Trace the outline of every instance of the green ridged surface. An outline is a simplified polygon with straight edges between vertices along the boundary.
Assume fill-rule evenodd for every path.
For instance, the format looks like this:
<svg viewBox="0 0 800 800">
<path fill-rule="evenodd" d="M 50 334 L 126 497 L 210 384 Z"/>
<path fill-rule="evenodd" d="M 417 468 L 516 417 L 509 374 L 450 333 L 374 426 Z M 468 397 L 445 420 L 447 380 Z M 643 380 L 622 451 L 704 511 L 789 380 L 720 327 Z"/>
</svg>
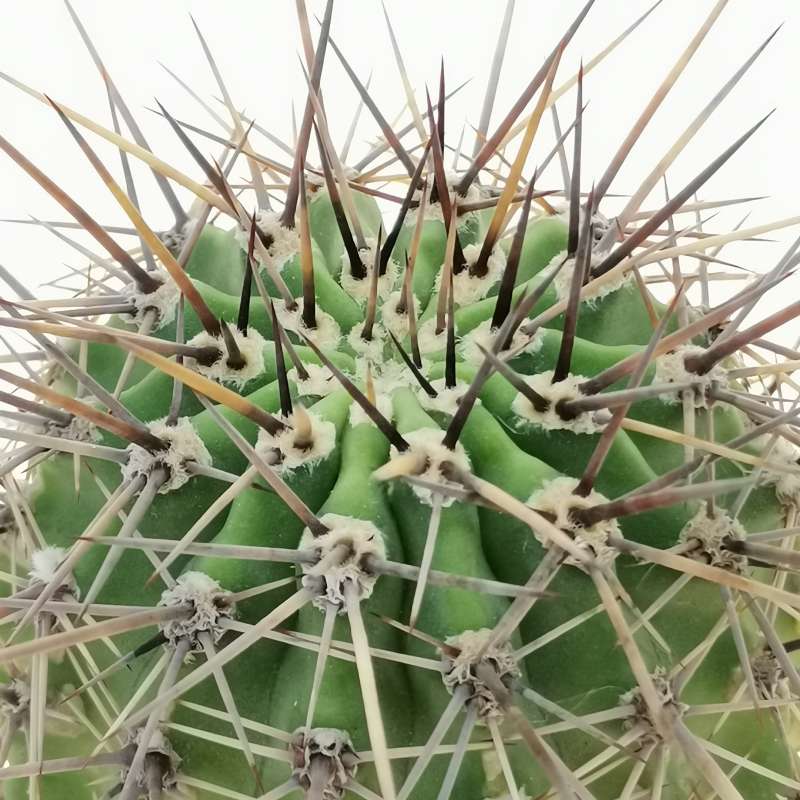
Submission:
<svg viewBox="0 0 800 800">
<path fill-rule="evenodd" d="M 341 390 L 322 399 L 310 398 L 310 410 L 335 423 L 335 451 L 312 469 L 298 468 L 286 481 L 313 512 L 344 514 L 373 522 L 382 532 L 391 560 L 420 564 L 431 510 L 406 485 L 377 483 L 371 473 L 389 459 L 389 443 L 373 425 L 348 423 L 349 397 Z M 561 475 L 580 476 L 599 436 L 521 426 L 510 406 L 517 392 L 499 375 L 489 378 L 460 438 L 475 474 L 524 502 L 546 481 Z M 521 681 L 574 715 L 610 709 L 636 683 L 611 623 L 602 611 L 538 649 L 523 661 Z M 458 502 L 443 511 L 433 569 L 516 584 L 526 583 L 545 552 L 526 525 L 506 513 Z M 311 651 L 264 639 L 225 669 L 242 716 L 290 732 L 303 723 L 316 659 Z M 37 468 L 32 507 L 47 544 L 69 547 L 104 503 L 96 478 L 111 492 L 119 483 L 119 467 L 93 459 L 82 460 L 80 494 L 74 491 L 70 456 L 54 456 Z M 637 289 L 630 284 L 596 304 L 583 304 L 572 365 L 573 373 L 591 376 L 644 347 L 653 331 Z M 449 697 L 437 672 L 376 659 L 376 679 L 390 748 L 423 746 Z M 674 667 L 706 637 L 724 613 L 718 585 L 695 579 L 651 618 L 668 651 L 640 626 L 634 638 L 649 669 Z M 203 531 L 202 541 L 296 548 L 303 525 L 264 484 L 245 491 Z M 168 733 L 182 758 L 181 772 L 252 797 L 287 780 L 287 765 L 257 756 L 260 787 L 240 752 L 178 731 Z M 207 227 L 186 269 L 215 314 L 234 324 L 244 257 L 232 234 Z M 681 446 L 621 430 L 598 477 L 596 489 L 610 499 L 618 497 L 683 462 Z M 428 586 L 417 629 L 441 641 L 464 630 L 492 627 L 508 607 L 509 599 L 461 589 Z M 334 316 L 345 333 L 363 318 L 363 310 L 337 284 L 342 248 L 325 191 L 319 191 L 310 204 L 319 305 Z M 598 593 L 586 573 L 564 566 L 513 636 L 513 646 L 522 646 L 598 605 Z M 326 668 L 315 724 L 346 729 L 358 750 L 370 749 L 356 667 L 351 661 L 331 658 Z M 372 646 L 438 660 L 434 647 L 380 622 L 379 615 L 406 621 L 415 584 L 395 578 L 381 578 L 362 610 Z M 141 535 L 178 540 L 226 486 L 221 482 L 195 476 L 180 490 L 158 496 L 138 528 Z M 773 714 L 734 713 L 714 736 L 714 742 L 784 775 L 792 773 Z M 730 701 L 741 679 L 732 637 L 728 630 L 721 635 L 681 697 L 689 705 Z M 293 575 L 288 565 L 187 555 L 171 569 L 205 571 L 233 592 Z M 145 583 L 153 568 L 141 552 L 126 550 L 98 602 L 155 605 L 163 586 Z M 532 286 L 566 243 L 566 225 L 559 217 L 544 217 L 529 223 L 517 285 Z M 698 505 L 690 503 L 628 517 L 620 524 L 625 538 L 661 548 L 671 547 Z M 121 399 L 144 422 L 168 413 L 172 379 L 138 364 Z M 666 592 L 679 574 L 621 557 L 616 560 L 617 577 L 637 609 L 646 610 Z M 247 461 L 187 391 L 182 409 L 204 441 L 217 468 L 241 474 Z M 465 800 L 504 795 L 498 764 L 485 750 L 468 754 L 452 796 Z M 429 316 L 435 303 L 431 290 L 444 253 L 445 234 L 441 222 L 425 222 L 413 288 Z M 394 389 L 391 415 L 401 435 L 423 427 L 447 427 L 447 416 L 422 409 L 415 388 Z M 770 488 L 752 493 L 740 516 L 750 531 L 784 525 L 785 510 Z M 531 374 L 554 368 L 561 341 L 559 317 L 543 331 L 541 349 L 510 362 L 520 373 Z M 575 730 L 548 738 L 568 767 L 577 769 L 606 746 Z M 542 770 L 522 744 L 515 741 L 508 749 L 520 790 L 537 797 L 548 785 Z M 253 403 L 273 413 L 279 408 L 273 345 L 269 341 L 265 350 L 266 372 L 241 392 Z M 673 745 L 663 800 L 689 798 L 698 776 Z M 116 704 L 124 704 L 160 654 L 153 653 L 106 682 Z M 630 417 L 682 431 L 682 407 L 655 400 L 634 405 Z M 89 372 L 107 387 L 114 387 L 123 358 L 107 345 L 89 347 Z M 774 800 L 778 784 L 743 769 L 732 780 L 746 800 Z M 41 781 L 42 798 L 90 797 L 80 773 Z M 597 800 L 618 798 L 633 761 L 624 757 L 618 767 L 590 785 Z M 255 623 L 292 592 L 290 585 L 241 604 L 239 619 Z M 456 311 L 456 333 L 462 336 L 493 313 L 493 297 Z M 436 756 L 411 797 L 435 800 L 449 758 Z M 172 721 L 233 737 L 231 726 L 178 705 Z M 737 411 L 714 410 L 715 440 L 725 442 L 744 430 L 745 420 Z M 323 615 L 309 605 L 281 628 L 319 636 Z M 85 593 L 107 550 L 95 547 L 77 566 L 75 578 Z M 224 710 L 212 680 L 207 678 L 186 699 Z M 77 679 L 66 665 L 49 670 L 51 697 Z M 273 337 L 269 317 L 255 295 L 249 320 L 265 337 Z M 687 717 L 690 729 L 710 737 L 719 716 Z M 232 412 L 219 409 L 252 444 L 257 426 Z M 45 759 L 76 752 L 58 736 L 47 736 Z M 284 275 L 295 296 L 301 289 L 297 259 L 286 265 Z M 152 630 L 115 637 L 122 652 L 152 635 Z M 354 373 L 354 360 L 344 347 L 327 353 L 347 372 Z M 359 194 L 359 208 L 374 229 L 380 216 L 374 204 Z M 555 722 L 554 716 L 522 703 L 534 726 Z M 364 765 L 357 778 L 373 791 L 380 791 L 372 766 Z M 742 465 L 719 461 L 717 477 L 745 475 Z M 109 650 L 96 642 L 88 648 L 100 666 L 112 662 Z M 334 639 L 348 641 L 350 629 L 344 616 L 335 623 Z M 286 744 L 254 731 L 251 742 L 283 749 Z M 397 759 L 394 779 L 399 787 L 413 761 Z M 27 780 L 7 783 L 8 798 L 25 795 Z M 413 227 L 409 223 L 397 243 L 395 257 L 407 249 Z M 196 316 L 187 308 L 186 338 L 200 330 Z M 427 361 L 426 373 L 433 379 L 443 375 L 443 363 Z M 84 712 L 102 729 L 96 707 L 84 696 Z M 475 365 L 461 363 L 458 376 L 467 382 L 475 375 Z M 614 739 L 624 731 L 619 721 L 601 725 Z M 741 615 L 748 641 L 756 641 L 752 620 Z M 551 288 L 531 316 L 555 302 Z M 25 760 L 20 740 L 12 749 L 12 761 Z M 297 347 L 303 361 L 318 361 L 308 348 Z M 174 338 L 174 324 L 155 333 L 163 339 Z M 709 413 L 700 409 L 696 428 L 704 430 Z M 472 739 L 487 739 L 487 728 L 478 726 Z M 444 741 L 452 743 L 461 724 L 457 721 Z M 478 234 L 467 227 L 463 244 Z M 626 606 L 629 625 L 637 618 Z M 104 435 L 104 444 L 121 444 Z"/>
</svg>

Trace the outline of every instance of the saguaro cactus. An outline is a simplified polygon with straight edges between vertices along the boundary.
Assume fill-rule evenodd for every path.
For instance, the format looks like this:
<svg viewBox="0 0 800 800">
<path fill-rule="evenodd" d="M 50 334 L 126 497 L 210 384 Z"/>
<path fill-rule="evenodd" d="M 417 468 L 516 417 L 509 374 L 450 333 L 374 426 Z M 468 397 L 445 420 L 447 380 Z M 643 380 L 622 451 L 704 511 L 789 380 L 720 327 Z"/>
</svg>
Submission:
<svg viewBox="0 0 800 800">
<path fill-rule="evenodd" d="M 746 148 L 764 120 L 746 122 L 728 148 L 656 210 L 641 210 L 647 197 L 770 40 L 760 45 L 699 112 L 614 215 L 602 209 L 620 166 L 726 3 L 717 4 L 589 192 L 582 167 L 584 69 L 565 78 L 564 54 L 594 3 L 588 1 L 496 128 L 489 128 L 497 71 L 490 75 L 474 155 L 451 148 L 444 68 L 435 100 L 418 105 L 389 27 L 413 122 L 396 131 L 386 119 L 391 102 L 371 96 L 332 39 L 333 3 L 329 0 L 315 44 L 302 3 L 298 3 L 309 89 L 292 149 L 240 114 L 198 29 L 228 115 L 214 134 L 160 112 L 197 164 L 196 180 L 155 156 L 72 7 L 66 6 L 108 86 L 112 128 L 14 80 L 16 87 L 51 107 L 86 166 L 130 220 L 131 229 L 106 230 L 1 134 L 0 149 L 57 201 L 103 250 L 83 272 L 86 290 L 62 300 L 34 296 L 26 275 L 5 272 L 0 327 L 32 344 L 15 367 L 2 367 L 6 449 L 2 463 L 0 776 L 6 800 L 161 797 L 452 800 L 492 798 L 769 800 L 800 797 L 797 743 L 796 533 L 800 480 L 793 373 L 800 356 L 770 337 L 800 313 L 798 300 L 752 323 L 747 316 L 762 296 L 777 293 L 797 262 L 794 248 L 717 304 L 690 305 L 686 288 L 726 270 L 722 246 L 797 223 L 797 218 L 716 234 L 684 215 L 739 201 L 697 201 L 704 182 Z M 352 167 L 331 142 L 319 77 L 330 58 L 338 58 L 382 134 L 380 142 Z M 129 160 L 148 165 L 176 216 L 171 230 L 155 233 L 139 210 Z M 559 97 L 575 114 L 549 155 L 539 132 Z M 119 182 L 93 148 L 97 136 L 119 148 L 123 168 Z M 252 180 L 240 196 L 228 182 L 232 167 L 246 162 Z M 554 157 L 563 163 L 563 187 L 541 178 Z M 191 210 L 179 205 L 173 183 L 195 194 Z M 69 222 L 39 223 L 69 241 Z M 511 2 L 501 29 L 499 54 L 511 32 Z M 647 285 L 666 275 L 662 304 Z M 204 155 L 210 139 L 223 150 L 218 162 Z M 380 191 L 370 177 L 394 175 Z"/>
</svg>

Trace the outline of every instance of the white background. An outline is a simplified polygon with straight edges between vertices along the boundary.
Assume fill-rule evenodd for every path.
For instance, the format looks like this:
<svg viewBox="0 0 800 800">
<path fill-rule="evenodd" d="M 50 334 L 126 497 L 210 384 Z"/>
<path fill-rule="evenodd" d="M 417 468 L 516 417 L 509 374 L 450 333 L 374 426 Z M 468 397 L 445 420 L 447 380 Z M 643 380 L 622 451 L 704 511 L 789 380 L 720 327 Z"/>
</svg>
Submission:
<svg viewBox="0 0 800 800">
<path fill-rule="evenodd" d="M 75 0 L 74 5 L 156 153 L 198 178 L 198 171 L 166 123 L 147 110 L 156 96 L 176 116 L 220 133 L 215 124 L 157 63 L 163 61 L 213 104 L 217 89 L 189 19 L 192 13 L 209 41 L 236 104 L 281 138 L 291 141 L 291 102 L 301 115 L 306 87 L 298 63 L 300 42 L 295 5 L 291 0 L 208 2 L 139 0 L 135 3 Z M 800 171 L 797 81 L 800 8 L 795 0 L 731 0 L 612 185 L 611 192 L 631 192 L 690 120 L 771 31 L 785 21 L 781 32 L 669 172 L 669 185 L 674 192 L 766 112 L 777 106 L 777 113 L 703 190 L 701 199 L 770 195 L 753 206 L 748 226 L 797 214 Z M 633 121 L 713 6 L 712 0 L 665 0 L 641 27 L 585 80 L 584 189 L 600 175 Z M 387 0 L 386 4 L 421 103 L 426 82 L 435 95 L 440 59 L 444 55 L 448 88 L 472 77 L 472 82 L 447 107 L 448 144 L 456 145 L 462 122 L 477 124 L 489 66 L 505 4 L 497 0 Z M 0 69 L 110 127 L 105 89 L 61 1 L 30 0 L 6 5 L 0 33 Z M 53 111 L 5 83 L 0 83 L 0 132 L 77 199 L 102 223 L 127 223 Z M 405 102 L 378 0 L 337 0 L 331 33 L 363 80 L 373 70 L 372 94 L 387 117 L 394 118 Z M 492 123 L 510 106 L 583 3 L 576 0 L 518 0 Z M 40 228 L 1 224 L 0 262 L 32 287 L 65 271 L 62 265 L 83 266 L 82 258 Z M 562 60 L 556 85 L 573 75 L 581 58 L 590 59 L 651 5 L 645 0 L 598 0 Z M 0 153 L 0 216 L 67 219 L 67 215 L 8 158 Z M 333 52 L 329 50 L 323 78 L 323 93 L 335 140 L 341 142 L 358 99 Z M 733 245 L 722 254 L 748 268 L 767 269 L 799 231 L 791 228 L 774 234 L 775 242 Z M 148 172 L 137 164 L 135 175 L 146 218 L 157 230 L 171 223 L 169 213 Z M 799 283 L 790 282 L 759 306 L 757 316 L 788 301 Z M 737 208 L 725 211 L 707 225 L 709 232 L 729 230 L 745 212 Z M 358 156 L 377 129 L 365 110 L 353 154 Z M 118 156 L 110 147 L 91 136 L 91 142 L 122 182 Z M 552 135 L 549 123 L 534 145 L 531 165 L 549 149 Z M 573 91 L 558 103 L 564 126 L 574 115 Z M 308 0 L 314 38 L 324 2 Z M 544 181 L 559 189 L 560 176 L 555 163 Z M 194 137 L 204 153 L 217 155 L 219 147 Z M 255 145 L 278 157 L 278 150 L 258 139 Z M 663 201 L 660 191 L 646 206 L 653 209 Z M 799 327 L 776 338 L 789 342 Z"/>
</svg>

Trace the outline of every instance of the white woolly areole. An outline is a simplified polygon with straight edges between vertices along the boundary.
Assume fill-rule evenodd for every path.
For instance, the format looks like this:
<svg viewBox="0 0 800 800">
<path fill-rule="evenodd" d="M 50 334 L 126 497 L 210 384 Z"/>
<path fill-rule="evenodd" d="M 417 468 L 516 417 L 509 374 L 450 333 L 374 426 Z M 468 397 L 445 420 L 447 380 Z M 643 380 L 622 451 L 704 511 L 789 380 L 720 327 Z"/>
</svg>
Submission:
<svg viewBox="0 0 800 800">
<path fill-rule="evenodd" d="M 385 359 L 374 361 L 359 357 L 356 361 L 356 375 L 362 382 L 366 384 L 367 370 L 371 374 L 376 394 L 389 394 L 396 389 L 407 387 L 410 381 L 415 380 L 410 376 L 405 364 L 400 361 Z"/>
<path fill-rule="evenodd" d="M 174 647 L 180 640 L 187 640 L 191 643 L 193 652 L 203 650 L 197 635 L 205 631 L 213 637 L 214 642 L 218 642 L 225 632 L 219 625 L 219 620 L 231 618 L 234 612 L 234 605 L 229 601 L 230 593 L 223 589 L 218 582 L 207 575 L 197 571 L 190 571 L 179 576 L 175 585 L 162 593 L 159 605 L 168 607 L 189 606 L 191 610 L 190 617 L 170 620 L 160 625 L 160 631 Z"/>
<path fill-rule="evenodd" d="M 94 424 L 87 419 L 77 416 L 73 416 L 70 421 L 65 426 L 53 421 L 48 422 L 46 426 L 46 431 L 47 435 L 68 440 L 82 442 L 99 442 L 102 438 L 100 432 Z"/>
<path fill-rule="evenodd" d="M 64 560 L 67 554 L 64 548 L 52 546 L 48 546 L 32 552 L 30 561 L 31 565 L 29 572 L 29 586 L 40 584 L 46 585 L 52 583 L 56 576 L 57 570 Z M 56 597 L 60 598 L 67 593 L 75 599 L 80 598 L 80 593 L 71 570 L 62 579 L 57 591 Z"/>
<path fill-rule="evenodd" d="M 294 733 L 289 747 L 292 760 L 292 775 L 304 792 L 308 792 L 313 783 L 321 794 L 316 795 L 323 800 L 341 800 L 344 796 L 349 781 L 356 776 L 358 759 L 349 736 L 345 731 L 329 728 L 299 728 Z"/>
<path fill-rule="evenodd" d="M 440 378 L 430 382 L 437 393 L 437 397 L 431 397 L 420 386 L 417 390 L 417 396 L 420 403 L 426 410 L 437 411 L 452 416 L 456 413 L 460 402 L 469 387 L 467 383 L 457 381 L 455 386 L 447 388 L 445 378 Z M 480 404 L 480 399 L 476 399 L 475 404 Z"/>
<path fill-rule="evenodd" d="M 44 548 L 33 551 L 31 555 L 31 567 L 28 574 L 33 582 L 50 583 L 55 577 L 58 568 L 64 559 L 66 552 L 65 548 L 49 546 Z"/>
<path fill-rule="evenodd" d="M 276 314 L 282 327 L 287 331 L 295 333 L 301 332 L 321 348 L 337 348 L 341 333 L 338 323 L 332 316 L 318 307 L 315 310 L 316 327 L 312 329 L 307 327 L 303 321 L 301 304 L 299 301 L 294 309 L 289 309 L 282 303 L 275 303 Z"/>
<path fill-rule="evenodd" d="M 374 404 L 385 418 L 391 420 L 393 411 L 390 395 L 397 388 L 407 387 L 410 379 L 404 364 L 391 360 L 372 361 L 366 358 L 358 358 L 355 363 L 356 369 L 356 376 L 362 385 L 367 385 L 368 374 L 371 378 L 375 395 Z M 351 426 L 362 424 L 374 424 L 360 405 L 354 401 L 350 407 L 349 419 Z"/>
<path fill-rule="evenodd" d="M 766 484 L 775 486 L 775 491 L 779 499 L 785 504 L 800 504 L 800 476 L 797 472 L 781 471 L 764 468 L 762 472 Z M 754 443 L 761 448 L 771 447 L 765 451 L 767 460 L 779 464 L 783 464 L 796 470 L 798 466 L 800 457 L 800 449 L 792 442 L 779 435 L 770 447 L 771 434 L 766 434 L 756 439 Z"/>
<path fill-rule="evenodd" d="M 168 273 L 162 270 L 155 272 L 147 273 L 153 278 L 160 281 L 160 285 L 153 291 L 148 293 L 141 291 L 135 283 L 127 284 L 121 292 L 134 307 L 134 312 L 125 320 L 131 324 L 140 325 L 148 312 L 154 311 L 156 315 L 155 322 L 151 330 L 155 331 L 171 323 L 175 318 L 177 305 L 180 295 L 179 288 Z"/>
<path fill-rule="evenodd" d="M 469 305 L 484 298 L 492 287 L 498 282 L 506 266 L 506 257 L 504 251 L 498 246 L 493 249 L 487 261 L 487 272 L 485 276 L 471 275 L 469 269 L 477 260 L 481 250 L 481 245 L 471 244 L 463 248 L 466 265 L 459 273 L 453 273 L 454 305 L 459 306 Z M 434 292 L 439 293 L 442 279 L 445 272 L 443 264 L 437 275 L 434 287 Z"/>
<path fill-rule="evenodd" d="M 485 350 L 492 350 L 498 329 L 491 329 L 491 318 L 485 320 L 461 337 L 458 347 L 459 352 L 467 363 L 473 366 L 480 366 L 486 358 L 477 345 L 481 345 Z M 526 353 L 536 353 L 541 348 L 543 341 L 543 329 L 537 329 L 533 336 L 526 335 L 519 327 L 513 335 L 511 343 L 507 350 L 519 355 Z"/>
<path fill-rule="evenodd" d="M 383 328 L 378 322 L 373 325 L 372 338 L 368 340 L 361 337 L 362 325 L 353 327 L 346 338 L 347 343 L 356 355 L 373 362 L 380 363 L 384 360 L 384 352 L 385 344 L 388 339 Z"/>
<path fill-rule="evenodd" d="M 351 404 L 349 410 L 349 422 L 352 427 L 362 424 L 374 425 L 374 423 L 359 404 L 354 401 Z M 392 412 L 392 403 L 390 397 L 386 394 L 377 392 L 374 404 L 385 418 L 391 420 Z"/>
<path fill-rule="evenodd" d="M 401 340 L 407 336 L 409 332 L 409 316 L 406 310 L 401 312 L 397 310 L 402 297 L 402 288 L 390 293 L 386 298 L 380 309 L 381 318 L 384 328 L 391 331 L 397 338 Z M 419 319 L 420 309 L 419 299 L 412 293 L 416 318 Z"/>
<path fill-rule="evenodd" d="M 197 222 L 195 217 L 189 216 L 184 224 L 178 227 L 159 233 L 158 237 L 171 253 L 177 257 L 187 239 Z"/>
<path fill-rule="evenodd" d="M 259 210 L 256 217 L 256 223 L 259 230 L 263 235 L 272 238 L 272 243 L 266 249 L 268 259 L 264 260 L 258 247 L 254 248 L 254 258 L 264 266 L 272 266 L 279 271 L 299 250 L 299 235 L 296 229 L 285 228 L 281 223 L 280 216 L 277 212 L 265 210 Z M 238 227 L 235 232 L 236 239 L 241 249 L 247 252 L 249 245 L 249 233 Z"/>
<path fill-rule="evenodd" d="M 539 490 L 535 491 L 528 500 L 527 505 L 541 512 L 545 512 L 555 517 L 554 524 L 571 535 L 576 546 L 594 558 L 596 562 L 602 566 L 610 566 L 617 554 L 616 550 L 607 544 L 609 536 L 622 536 L 617 519 L 604 520 L 596 523 L 588 528 L 578 523 L 571 515 L 571 510 L 589 508 L 607 502 L 607 498 L 593 489 L 586 498 L 573 493 L 579 481 L 571 477 L 562 476 L 544 482 Z M 545 548 L 552 547 L 552 542 L 534 529 L 533 534 Z M 565 563 L 585 570 L 583 563 L 569 554 L 565 559 Z"/>
<path fill-rule="evenodd" d="M 27 712 L 30 705 L 31 694 L 29 684 L 19 678 L 15 678 L 5 685 L 0 685 L 0 715 L 7 719 Z"/>
<path fill-rule="evenodd" d="M 442 443 L 443 433 L 440 428 L 421 428 L 403 435 L 410 448 L 401 455 L 394 446 L 391 447 L 390 460 L 408 454 L 417 456 L 424 467 L 414 475 L 428 482 L 441 484 L 447 482 L 441 470 L 443 463 L 452 463 L 458 470 L 469 471 L 470 462 L 466 452 L 461 443 L 457 442 L 454 449 L 450 450 Z M 433 492 L 430 488 L 412 485 L 412 490 L 419 500 L 428 505 L 433 505 Z M 455 500 L 452 496 L 438 494 L 443 508 L 452 505 Z"/>
<path fill-rule="evenodd" d="M 545 270 L 558 269 L 562 262 L 566 261 L 553 280 L 553 285 L 557 298 L 562 301 L 566 301 L 570 294 L 575 265 L 575 257 L 567 258 L 567 251 L 563 250 L 551 259 Z M 613 279 L 599 285 L 591 283 L 591 277 L 585 288 L 581 301 L 586 303 L 593 308 L 597 301 L 617 291 L 631 280 L 631 275 L 627 273 L 621 273 Z M 604 258 L 603 254 L 592 253 L 590 260 L 590 270 L 599 264 Z"/>
<path fill-rule="evenodd" d="M 278 459 L 272 465 L 272 469 L 280 474 L 291 471 L 301 466 L 312 468 L 331 453 L 336 443 L 336 427 L 332 422 L 325 420 L 314 412 L 305 411 L 311 425 L 310 446 L 303 448 L 296 445 L 297 432 L 294 428 L 297 418 L 296 414 L 288 420 L 289 426 L 273 434 L 263 429 L 259 431 L 255 449 L 262 458 L 266 456 L 272 457 L 277 450 Z"/>
<path fill-rule="evenodd" d="M 303 397 L 315 396 L 324 397 L 336 390 L 338 386 L 338 382 L 327 367 L 316 363 L 303 363 L 308 377 L 302 380 L 294 367 L 288 371 L 288 379 L 296 385 L 298 396 Z"/>
<path fill-rule="evenodd" d="M 360 259 L 366 271 L 366 275 L 360 279 L 354 278 L 351 273 L 351 267 L 348 253 L 344 249 L 341 260 L 340 284 L 347 294 L 363 305 L 370 295 L 376 254 L 376 247 L 377 243 L 375 237 L 366 237 L 367 246 L 358 250 Z M 384 274 L 378 277 L 377 298 L 386 298 L 395 286 L 398 273 L 398 264 L 389 257 Z"/>
<path fill-rule="evenodd" d="M 751 657 L 750 664 L 756 688 L 763 699 L 773 700 L 784 694 L 781 690 L 785 687 L 787 676 L 781 664 L 771 649 L 767 645 L 763 650 Z"/>
<path fill-rule="evenodd" d="M 345 600 L 345 588 L 349 583 L 357 587 L 359 599 L 364 600 L 370 597 L 378 577 L 366 569 L 368 558 L 384 559 L 386 552 L 382 533 L 372 522 L 329 512 L 319 519 L 330 530 L 321 536 L 315 536 L 306 527 L 300 541 L 300 549 L 313 550 L 317 557 L 316 564 L 302 564 L 302 586 L 314 595 L 312 603 L 324 611 L 329 603 L 338 608 L 340 614 L 346 613 Z"/>
<path fill-rule="evenodd" d="M 436 332 L 436 318 L 432 317 L 419 324 L 418 329 L 418 343 L 421 354 L 430 354 L 444 351 L 446 347 L 447 335 L 446 327 L 439 333 Z"/>
<path fill-rule="evenodd" d="M 180 417 L 174 425 L 167 425 L 166 417 L 147 423 L 147 429 L 155 436 L 168 444 L 166 449 L 152 453 L 137 444 L 131 444 L 127 447 L 128 461 L 121 468 L 123 480 L 132 480 L 141 475 L 148 476 L 155 469 L 161 467 L 167 471 L 167 478 L 158 491 L 161 495 L 176 490 L 189 481 L 190 475 L 187 469 L 188 462 L 194 462 L 202 466 L 211 466 L 212 459 L 201 438 L 192 425 L 188 417 Z"/>
<path fill-rule="evenodd" d="M 249 327 L 246 335 L 237 328 L 229 327 L 230 332 L 245 362 L 244 366 L 240 368 L 231 367 L 228 363 L 229 355 L 222 335 L 213 336 L 203 330 L 190 340 L 187 344 L 198 347 L 216 347 L 221 354 L 212 365 L 204 365 L 192 359 L 192 366 L 194 370 L 214 381 L 235 386 L 238 390 L 264 372 L 263 351 L 266 341 L 255 328 Z"/>
<path fill-rule="evenodd" d="M 623 720 L 623 727 L 628 730 L 644 726 L 645 730 L 640 735 L 636 742 L 640 747 L 647 743 L 656 743 L 662 740 L 652 719 L 650 709 L 638 686 L 620 695 L 619 699 L 620 705 L 633 705 L 634 712 Z M 676 717 L 682 717 L 689 706 L 679 701 L 673 685 L 669 678 L 666 670 L 662 667 L 656 667 L 651 675 L 651 679 L 657 695 L 663 709 L 668 710 Z"/>
<path fill-rule="evenodd" d="M 702 355 L 707 351 L 699 345 L 686 344 L 679 346 L 672 351 L 658 357 L 655 361 L 656 369 L 654 383 L 681 383 L 692 382 L 696 384 L 694 391 L 694 406 L 698 408 L 707 406 L 706 392 L 713 382 L 727 382 L 727 370 L 719 364 L 715 364 L 707 373 L 701 375 L 688 370 L 685 365 L 686 358 L 691 356 Z M 672 404 L 680 402 L 680 393 L 671 394 L 665 393 L 659 396 L 663 403 Z"/>
<path fill-rule="evenodd" d="M 169 791 L 175 789 L 177 784 L 177 771 L 182 759 L 175 751 L 161 729 L 157 727 L 151 734 L 146 746 L 146 756 L 144 762 L 137 772 L 134 777 L 137 787 L 144 790 L 148 789 L 148 760 L 156 757 L 162 770 L 161 779 L 162 790 Z M 142 740 L 145 732 L 145 726 L 141 726 L 127 736 L 126 749 L 130 749 L 132 759 Z M 124 783 L 130 767 L 122 769 L 122 783 Z"/>
<path fill-rule="evenodd" d="M 444 644 L 459 650 L 457 656 L 445 651 L 441 663 L 441 669 L 445 686 L 451 695 L 458 686 L 468 686 L 469 694 L 466 705 L 474 704 L 480 720 L 495 719 L 503 716 L 502 699 L 497 697 L 491 685 L 499 683 L 506 689 L 510 689 L 513 681 L 521 675 L 510 644 L 486 646 L 493 633 L 491 629 L 486 628 L 478 630 L 467 630 L 457 635 L 448 637 Z"/>
<path fill-rule="evenodd" d="M 467 190 L 466 197 L 458 196 L 459 203 L 469 203 L 476 202 L 485 198 L 486 194 L 474 181 Z M 425 220 L 434 220 L 443 221 L 443 216 L 440 201 L 427 203 L 424 213 Z M 445 170 L 445 178 L 448 189 L 451 193 L 457 187 L 460 182 L 462 176 L 457 172 L 450 170 Z M 463 221 L 477 216 L 477 212 L 468 212 L 459 218 Z M 418 202 L 421 198 L 421 189 L 416 189 L 413 196 Z"/>
<path fill-rule="evenodd" d="M 748 536 L 743 526 L 722 510 L 716 509 L 713 517 L 709 517 L 704 504 L 682 529 L 679 535 L 679 542 L 694 545 L 694 549 L 684 554 L 685 556 L 732 572 L 741 573 L 748 563 L 746 557 L 724 548 L 725 542 L 733 539 L 742 540 Z"/>
<path fill-rule="evenodd" d="M 511 408 L 518 418 L 517 427 L 533 424 L 547 430 L 568 430 L 578 434 L 593 434 L 602 430 L 603 426 L 595 412 L 582 412 L 572 419 L 564 419 L 557 411 L 558 404 L 562 401 L 571 401 L 584 396 L 578 387 L 588 378 L 578 375 L 569 375 L 563 380 L 553 384 L 552 379 L 554 371 L 549 370 L 533 375 L 524 377 L 525 382 L 548 402 L 548 408 L 543 412 L 538 411 L 523 394 L 518 393 L 514 399 Z"/>
<path fill-rule="evenodd" d="M 595 242 L 599 242 L 605 235 L 612 223 L 610 219 L 598 211 L 595 211 L 592 216 L 592 220 L 591 222 L 593 234 L 593 238 Z M 581 207 L 581 219 L 586 209 L 584 204 Z"/>
</svg>

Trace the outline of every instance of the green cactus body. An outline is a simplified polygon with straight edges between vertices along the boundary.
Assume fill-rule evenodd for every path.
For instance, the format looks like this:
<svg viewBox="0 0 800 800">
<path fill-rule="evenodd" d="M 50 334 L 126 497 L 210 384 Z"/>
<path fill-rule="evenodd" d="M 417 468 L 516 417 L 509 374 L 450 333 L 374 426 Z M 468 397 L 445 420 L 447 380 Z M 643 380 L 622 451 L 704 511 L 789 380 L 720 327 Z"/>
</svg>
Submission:
<svg viewBox="0 0 800 800">
<path fill-rule="evenodd" d="M 119 295 L 133 308 L 85 329 L 44 313 L 46 327 L 14 322 L 37 336 L 64 336 L 47 373 L 8 380 L 32 398 L 22 430 L 31 470 L 3 484 L 4 632 L 0 777 L 5 798 L 192 797 L 418 800 L 536 798 L 773 800 L 799 797 L 794 703 L 800 687 L 793 659 L 797 610 L 794 539 L 799 491 L 795 430 L 752 386 L 741 353 L 769 329 L 738 340 L 723 327 L 752 296 L 706 323 L 683 300 L 662 304 L 631 276 L 632 260 L 616 282 L 601 277 L 617 246 L 605 240 L 611 223 L 566 187 L 571 207 L 478 184 L 461 185 L 464 173 L 446 176 L 458 222 L 449 240 L 438 197 L 442 152 L 432 147 L 427 171 L 396 191 L 408 195 L 387 246 L 383 211 L 352 170 L 339 185 L 326 161 L 306 198 L 306 127 L 290 181 L 298 191 L 292 229 L 263 206 L 251 237 L 249 205 L 229 197 L 222 174 L 193 152 L 212 188 L 194 190 L 235 222 L 183 222 L 162 238 L 171 251 L 153 251 L 177 282 L 169 302 L 153 299 L 170 281 L 115 256 L 134 282 Z M 624 255 L 640 253 L 679 205 L 641 224 L 651 226 Z M 442 134 L 444 100 L 429 117 L 431 137 Z M 4 303 L 9 318 L 30 315 L 31 305 Z M 555 54 L 538 80 L 550 91 Z M 502 240 L 512 201 L 522 207 Z M 527 150 L 508 168 L 521 174 Z M 321 143 L 328 131 L 316 108 Z"/>
</svg>

